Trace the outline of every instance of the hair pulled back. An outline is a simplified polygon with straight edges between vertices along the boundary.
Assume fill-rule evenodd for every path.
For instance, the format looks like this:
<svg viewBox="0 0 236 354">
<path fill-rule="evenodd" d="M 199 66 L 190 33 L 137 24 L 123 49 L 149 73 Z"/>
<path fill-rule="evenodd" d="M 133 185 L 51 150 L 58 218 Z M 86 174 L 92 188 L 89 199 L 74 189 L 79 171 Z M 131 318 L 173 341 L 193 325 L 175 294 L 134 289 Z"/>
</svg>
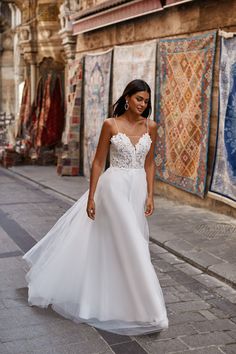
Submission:
<svg viewBox="0 0 236 354">
<path fill-rule="evenodd" d="M 127 84 L 122 95 L 115 103 L 113 106 L 113 117 L 122 115 L 126 110 L 125 109 L 125 105 L 126 101 L 125 97 L 127 96 L 131 96 L 138 92 L 143 91 L 144 91 L 148 92 L 149 96 L 149 100 L 146 108 L 142 114 L 141 115 L 146 118 L 150 115 L 152 110 L 151 103 L 151 90 L 148 84 L 144 81 L 139 79 L 135 79 Z"/>
</svg>

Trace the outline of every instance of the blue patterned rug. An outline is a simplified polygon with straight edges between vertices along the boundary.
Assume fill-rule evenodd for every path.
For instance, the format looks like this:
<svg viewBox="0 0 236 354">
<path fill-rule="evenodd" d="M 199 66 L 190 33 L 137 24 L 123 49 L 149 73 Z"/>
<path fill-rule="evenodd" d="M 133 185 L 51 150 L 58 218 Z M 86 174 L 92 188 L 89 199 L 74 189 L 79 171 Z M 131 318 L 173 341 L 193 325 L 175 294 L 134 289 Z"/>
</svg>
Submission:
<svg viewBox="0 0 236 354">
<path fill-rule="evenodd" d="M 221 43 L 220 77 L 219 115 L 217 141 L 217 142 L 213 174 L 210 189 L 210 195 L 231 205 L 236 206 L 236 49 L 236 37 L 228 39 L 222 38 Z"/>
<path fill-rule="evenodd" d="M 108 118 L 109 106 L 110 76 L 111 68 L 112 50 L 107 52 L 90 55 L 85 55 L 84 74 L 84 132 L 83 155 L 84 159 L 83 168 L 84 175 L 89 178 L 90 172 L 101 129 L 104 119 Z"/>
</svg>

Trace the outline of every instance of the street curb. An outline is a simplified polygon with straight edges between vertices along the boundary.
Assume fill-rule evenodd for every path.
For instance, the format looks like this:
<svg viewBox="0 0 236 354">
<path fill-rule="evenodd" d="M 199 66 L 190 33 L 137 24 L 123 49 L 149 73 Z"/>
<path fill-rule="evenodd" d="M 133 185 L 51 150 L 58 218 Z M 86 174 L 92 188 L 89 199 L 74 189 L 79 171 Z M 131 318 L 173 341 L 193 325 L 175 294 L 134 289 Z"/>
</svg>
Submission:
<svg viewBox="0 0 236 354">
<path fill-rule="evenodd" d="M 24 174 L 21 173 L 14 170 L 11 170 L 7 169 L 6 171 L 10 174 L 17 175 L 24 179 L 25 179 L 33 183 L 42 187 L 42 188 L 50 190 L 56 193 L 69 199 L 74 202 L 78 200 L 77 199 L 67 195 L 67 194 L 61 192 L 56 189 L 55 189 L 40 182 L 34 180 L 34 179 L 24 175 Z"/>
<path fill-rule="evenodd" d="M 201 265 L 192 259 L 184 255 L 161 242 L 157 240 L 150 235 L 150 241 L 151 241 L 171 253 L 188 263 L 197 268 L 201 270 L 205 273 L 211 276 L 213 276 L 221 281 L 222 281 L 233 288 L 236 289 L 236 283 L 229 279 L 211 270 L 207 267 L 205 267 Z M 78 200 L 77 199 L 70 196 L 44 184 L 33 179 L 17 171 L 13 170 L 6 169 L 6 170 L 9 174 L 16 175 L 33 183 L 40 186 L 45 189 L 51 190 L 57 194 L 67 198 L 74 202 Z"/>
<path fill-rule="evenodd" d="M 150 236 L 150 240 L 154 243 L 161 247 L 165 249 L 179 258 L 185 261 L 189 264 L 190 264 L 196 268 L 211 276 L 213 276 L 219 280 L 222 281 L 233 288 L 236 289 L 236 283 L 229 279 L 211 270 L 207 267 L 205 267 L 201 265 L 195 261 L 188 257 L 173 249 L 169 247 L 157 240 Z"/>
</svg>

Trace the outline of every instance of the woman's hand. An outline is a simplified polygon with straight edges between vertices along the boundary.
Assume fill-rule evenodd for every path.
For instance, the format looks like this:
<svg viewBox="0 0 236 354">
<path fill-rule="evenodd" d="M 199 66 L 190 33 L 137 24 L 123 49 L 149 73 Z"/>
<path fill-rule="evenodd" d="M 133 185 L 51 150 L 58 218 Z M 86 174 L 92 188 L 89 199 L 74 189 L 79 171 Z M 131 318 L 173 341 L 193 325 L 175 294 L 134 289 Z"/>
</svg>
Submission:
<svg viewBox="0 0 236 354">
<path fill-rule="evenodd" d="M 88 217 L 92 219 L 93 220 L 95 220 L 95 204 L 94 199 L 90 198 L 89 197 L 87 204 L 87 209 L 86 209 Z"/>
<path fill-rule="evenodd" d="M 153 197 L 147 197 L 146 201 L 145 216 L 151 216 L 153 214 L 154 208 L 154 201 Z"/>
</svg>

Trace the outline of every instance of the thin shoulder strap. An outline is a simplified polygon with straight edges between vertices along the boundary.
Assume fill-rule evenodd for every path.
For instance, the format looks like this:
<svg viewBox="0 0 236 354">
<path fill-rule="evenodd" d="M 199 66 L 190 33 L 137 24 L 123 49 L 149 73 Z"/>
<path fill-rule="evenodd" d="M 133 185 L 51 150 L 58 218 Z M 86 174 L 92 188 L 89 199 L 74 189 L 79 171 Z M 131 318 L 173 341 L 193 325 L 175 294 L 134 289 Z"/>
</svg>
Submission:
<svg viewBox="0 0 236 354">
<path fill-rule="evenodd" d="M 118 125 L 115 118 L 113 118 L 118 132 L 119 134 L 119 130 Z"/>
<path fill-rule="evenodd" d="M 147 118 L 146 117 L 147 124 L 146 122 L 147 134 L 148 132 L 148 123 L 149 119 Z"/>
</svg>

